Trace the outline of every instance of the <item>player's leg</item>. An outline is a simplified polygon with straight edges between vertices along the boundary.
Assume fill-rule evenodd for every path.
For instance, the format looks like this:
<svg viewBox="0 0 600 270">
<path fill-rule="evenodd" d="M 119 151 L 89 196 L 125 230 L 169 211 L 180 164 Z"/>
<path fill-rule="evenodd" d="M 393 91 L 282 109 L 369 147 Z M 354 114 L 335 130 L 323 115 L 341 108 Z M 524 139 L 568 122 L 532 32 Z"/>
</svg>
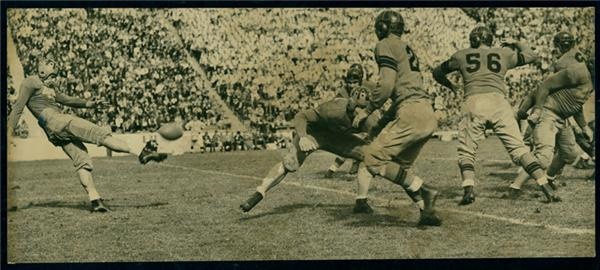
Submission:
<svg viewBox="0 0 600 270">
<path fill-rule="evenodd" d="M 541 188 L 549 202 L 561 201 L 559 197 L 555 195 L 548 182 L 544 169 L 544 165 L 528 150 L 523 141 L 517 123 L 512 114 L 508 102 L 503 103 L 498 105 L 501 110 L 497 118 L 494 119 L 494 131 L 511 157 L 514 163 L 522 166 L 523 170 L 533 178 Z M 539 130 L 535 130 L 540 126 L 541 122 L 534 130 L 534 135 L 537 140 L 539 134 Z M 537 142 L 536 143 L 536 149 L 539 149 Z M 541 125 L 544 127 L 547 125 Z"/>
<path fill-rule="evenodd" d="M 351 175 L 353 175 L 357 174 L 359 169 L 360 165 L 361 162 L 357 160 L 352 160 L 352 164 L 350 170 L 347 172 Z"/>
<path fill-rule="evenodd" d="M 475 180 L 475 160 L 478 147 L 479 141 L 485 138 L 485 119 L 472 111 L 472 103 L 475 101 L 469 101 L 465 103 L 463 116 L 459 125 L 458 142 L 458 146 L 457 150 L 458 156 L 458 166 L 460 170 L 462 180 L 463 196 L 458 205 L 467 205 L 473 203 L 476 197 L 474 192 Z"/>
<path fill-rule="evenodd" d="M 365 164 L 370 172 L 375 175 L 380 175 L 388 180 L 405 188 L 408 192 L 414 194 L 411 198 L 419 196 L 423 199 L 423 210 L 421 210 L 420 225 L 430 225 L 437 226 L 441 225 L 441 219 L 435 215 L 434 207 L 438 192 L 432 188 L 423 184 L 423 180 L 412 172 L 405 164 L 400 164 L 393 160 L 406 160 L 408 163 L 413 162 L 422 146 L 437 127 L 437 122 L 430 104 L 425 101 L 420 100 L 416 101 L 410 101 L 401 105 L 396 114 L 397 116 L 408 115 L 412 117 L 400 117 L 389 123 L 373 141 L 364 149 L 365 160 Z"/>
<path fill-rule="evenodd" d="M 368 203 L 368 193 L 373 176 L 368 170 L 364 163 L 360 162 L 359 168 L 357 172 L 357 193 L 355 205 L 353 209 L 353 213 L 373 213 L 373 210 Z"/>
<path fill-rule="evenodd" d="M 344 158 L 340 157 L 336 157 L 333 164 L 331 165 L 327 171 L 324 176 L 326 178 L 332 178 L 335 173 L 344 163 L 347 160 Z"/>
<path fill-rule="evenodd" d="M 107 212 L 111 210 L 106 206 L 97 190 L 91 173 L 93 169 L 93 164 L 85 146 L 81 141 L 74 141 L 63 146 L 62 147 L 63 151 L 70 157 L 77 172 L 81 184 L 88 196 L 91 206 L 91 212 Z"/>
<path fill-rule="evenodd" d="M 255 206 L 266 196 L 267 191 L 268 191 L 280 183 L 286 177 L 288 173 L 297 171 L 310 153 L 302 152 L 299 147 L 299 136 L 294 136 L 292 143 L 288 149 L 282 161 L 273 166 L 267 174 L 262 180 L 261 184 L 257 187 L 255 192 L 243 203 L 240 206 L 243 212 L 248 212 Z M 316 139 L 318 144 L 318 136 L 311 134 Z"/>
<path fill-rule="evenodd" d="M 577 144 L 575 135 L 571 127 L 567 126 L 568 127 L 561 127 L 558 132 L 556 136 L 556 153 L 553 158 L 547 170 L 547 176 L 549 181 L 553 182 L 556 178 L 562 171 L 566 164 L 570 164 L 574 166 L 578 164 L 581 160 L 581 156 L 585 154 Z"/>
<path fill-rule="evenodd" d="M 110 131 L 100 127 L 82 118 L 71 116 L 72 117 L 65 129 L 73 136 L 83 141 L 93 143 L 99 145 L 104 146 L 113 151 L 125 153 L 129 153 L 138 157 L 140 163 L 145 164 L 150 161 L 160 162 L 167 158 L 167 154 L 157 152 L 158 148 L 156 141 L 152 140 L 148 141 L 144 146 L 137 146 L 115 137 L 111 135 Z"/>
</svg>

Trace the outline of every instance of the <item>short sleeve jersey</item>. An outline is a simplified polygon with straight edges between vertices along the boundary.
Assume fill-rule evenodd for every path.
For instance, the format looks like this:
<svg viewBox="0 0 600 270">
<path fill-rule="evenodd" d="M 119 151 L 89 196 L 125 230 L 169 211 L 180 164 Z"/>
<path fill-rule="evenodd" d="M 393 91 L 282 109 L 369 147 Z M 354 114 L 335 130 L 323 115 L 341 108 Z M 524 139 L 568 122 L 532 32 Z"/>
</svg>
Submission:
<svg viewBox="0 0 600 270">
<path fill-rule="evenodd" d="M 423 79 L 420 69 L 418 57 L 406 42 L 394 35 L 390 35 L 377 43 L 375 51 L 375 57 L 378 64 L 379 68 L 386 67 L 395 70 L 397 74 L 396 82 L 392 93 L 390 97 L 395 104 L 411 97 L 416 97 L 429 98 L 428 92 L 424 90 Z"/>
<path fill-rule="evenodd" d="M 568 118 L 579 112 L 583 109 L 583 105 L 587 100 L 593 91 L 593 87 L 591 75 L 585 64 L 581 63 L 571 64 L 568 68 L 566 68 L 550 76 L 560 76 L 561 81 L 559 85 L 550 86 L 551 89 L 560 89 L 548 96 L 544 107 L 556 113 L 563 118 Z"/>
<path fill-rule="evenodd" d="M 507 71 L 517 66 L 521 60 L 519 60 L 520 55 L 515 51 L 508 48 L 470 48 L 458 51 L 451 58 L 448 62 L 451 70 L 459 70 L 464 80 L 464 86 L 465 96 L 476 94 L 494 92 L 498 92 L 507 95 L 507 87 L 504 78 Z"/>
</svg>

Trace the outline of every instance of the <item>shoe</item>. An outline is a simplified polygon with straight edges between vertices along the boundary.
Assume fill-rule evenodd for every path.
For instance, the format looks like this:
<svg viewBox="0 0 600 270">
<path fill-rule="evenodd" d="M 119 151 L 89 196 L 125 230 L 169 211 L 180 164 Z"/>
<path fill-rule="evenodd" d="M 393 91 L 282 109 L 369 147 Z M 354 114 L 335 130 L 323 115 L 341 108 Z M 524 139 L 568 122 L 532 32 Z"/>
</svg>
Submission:
<svg viewBox="0 0 600 270">
<path fill-rule="evenodd" d="M 161 162 L 167 158 L 167 154 L 163 153 L 159 153 L 157 152 L 158 146 L 157 142 L 155 140 L 151 140 L 146 143 L 146 144 L 139 156 L 139 161 L 141 164 L 145 164 L 149 162 L 150 161 Z"/>
<path fill-rule="evenodd" d="M 473 190 L 473 186 L 468 186 L 464 187 L 464 194 L 462 199 L 459 203 L 459 205 L 468 205 L 474 202 L 475 200 L 475 195 Z"/>
<path fill-rule="evenodd" d="M 560 197 L 554 194 L 552 187 L 551 188 L 549 184 L 545 184 L 541 186 L 543 192 L 546 197 L 545 203 L 559 202 L 562 201 Z"/>
<path fill-rule="evenodd" d="M 104 213 L 112 211 L 103 203 L 103 199 L 99 198 L 101 199 L 92 200 L 91 203 L 91 207 L 90 211 L 93 212 Z"/>
<path fill-rule="evenodd" d="M 556 191 L 558 188 L 558 182 L 555 178 L 555 180 L 547 179 L 548 183 L 548 184 L 552 189 L 552 190 Z"/>
<path fill-rule="evenodd" d="M 359 169 L 359 164 L 361 163 L 357 162 L 353 162 L 351 167 L 349 171 L 350 176 L 351 175 L 355 175 L 357 174 Z"/>
<path fill-rule="evenodd" d="M 240 205 L 240 209 L 244 212 L 248 212 L 249 211 L 263 199 L 263 195 L 259 192 L 255 192 L 246 202 Z"/>
<path fill-rule="evenodd" d="M 333 178 L 335 172 L 331 170 L 329 170 L 324 174 L 324 178 L 330 179 Z"/>
<path fill-rule="evenodd" d="M 366 198 L 364 199 L 357 199 L 355 205 L 353 209 L 353 213 L 358 214 L 372 214 L 374 211 L 370 206 L 368 203 Z"/>
<path fill-rule="evenodd" d="M 420 213 L 420 218 L 418 224 L 420 226 L 441 226 L 442 222 L 441 218 L 439 218 L 433 210 L 421 210 Z"/>
</svg>

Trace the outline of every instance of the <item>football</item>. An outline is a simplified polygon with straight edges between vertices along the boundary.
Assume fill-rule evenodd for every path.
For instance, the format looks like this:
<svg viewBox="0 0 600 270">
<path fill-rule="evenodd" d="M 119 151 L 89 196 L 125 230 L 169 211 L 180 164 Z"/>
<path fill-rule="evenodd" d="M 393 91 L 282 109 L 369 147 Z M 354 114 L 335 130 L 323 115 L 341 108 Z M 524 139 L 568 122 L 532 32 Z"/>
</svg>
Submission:
<svg viewBox="0 0 600 270">
<path fill-rule="evenodd" d="M 168 123 L 161 126 L 158 131 L 157 131 L 160 136 L 167 140 L 174 140 L 178 139 L 183 136 L 183 128 L 179 125 L 176 123 Z"/>
</svg>

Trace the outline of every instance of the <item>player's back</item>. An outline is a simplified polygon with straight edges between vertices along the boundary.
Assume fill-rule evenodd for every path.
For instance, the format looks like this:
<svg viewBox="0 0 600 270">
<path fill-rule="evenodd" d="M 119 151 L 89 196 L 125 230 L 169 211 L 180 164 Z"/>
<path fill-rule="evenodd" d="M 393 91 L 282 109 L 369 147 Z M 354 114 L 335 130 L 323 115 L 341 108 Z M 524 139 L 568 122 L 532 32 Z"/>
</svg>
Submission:
<svg viewBox="0 0 600 270">
<path fill-rule="evenodd" d="M 424 89 L 423 82 L 423 78 L 420 70 L 418 58 L 408 44 L 395 35 L 391 35 L 377 43 L 375 53 L 377 61 L 380 67 L 387 67 L 395 70 L 397 75 L 396 82 L 391 98 L 396 103 L 400 102 L 410 97 L 417 97 L 430 98 Z"/>
<path fill-rule="evenodd" d="M 484 46 L 479 48 L 470 48 L 458 51 L 452 57 L 455 62 L 458 63 L 458 67 L 463 77 L 465 96 L 483 93 L 498 92 L 507 95 L 507 89 L 504 79 L 506 72 L 517 65 L 518 57 L 517 53 L 507 48 L 493 48 Z"/>
</svg>

